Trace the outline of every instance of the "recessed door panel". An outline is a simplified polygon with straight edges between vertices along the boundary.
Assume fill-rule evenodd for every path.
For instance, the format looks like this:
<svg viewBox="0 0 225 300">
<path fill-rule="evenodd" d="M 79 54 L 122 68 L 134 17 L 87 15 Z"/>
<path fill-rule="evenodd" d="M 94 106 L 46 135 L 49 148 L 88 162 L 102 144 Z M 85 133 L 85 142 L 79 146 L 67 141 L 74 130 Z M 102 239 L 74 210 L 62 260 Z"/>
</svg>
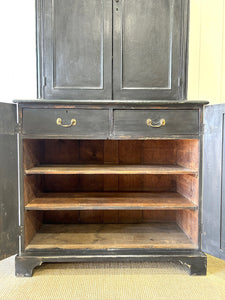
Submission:
<svg viewBox="0 0 225 300">
<path fill-rule="evenodd" d="M 57 0 L 46 0 L 44 4 L 43 34 L 44 38 L 43 45 L 44 75 L 45 79 L 43 91 L 45 98 L 78 99 L 111 99 L 111 62 L 112 50 L 111 33 L 112 7 L 109 0 L 69 0 L 65 1 Z"/>
<path fill-rule="evenodd" d="M 114 2 L 114 30 L 113 43 L 114 47 L 113 60 L 114 98 L 119 99 L 178 99 L 183 96 L 181 92 L 182 62 L 182 40 L 183 24 L 185 20 L 183 12 L 187 5 L 186 1 L 176 0 L 145 0 L 141 1 L 129 0 L 120 0 Z"/>
</svg>

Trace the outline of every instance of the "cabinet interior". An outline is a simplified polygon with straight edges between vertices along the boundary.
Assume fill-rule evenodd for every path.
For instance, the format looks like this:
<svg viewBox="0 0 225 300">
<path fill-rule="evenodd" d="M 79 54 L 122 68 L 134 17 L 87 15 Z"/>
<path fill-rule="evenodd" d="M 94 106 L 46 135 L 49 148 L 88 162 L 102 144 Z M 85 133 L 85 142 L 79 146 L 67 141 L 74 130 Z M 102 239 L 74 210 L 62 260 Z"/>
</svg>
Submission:
<svg viewBox="0 0 225 300">
<path fill-rule="evenodd" d="M 199 168 L 199 140 L 195 139 L 181 140 L 76 140 L 54 139 L 45 140 L 23 139 L 24 163 L 24 207 L 25 249 L 29 250 L 52 249 L 94 249 L 117 248 L 132 248 L 193 249 L 198 247 L 198 216 L 199 180 L 198 176 Z"/>
</svg>

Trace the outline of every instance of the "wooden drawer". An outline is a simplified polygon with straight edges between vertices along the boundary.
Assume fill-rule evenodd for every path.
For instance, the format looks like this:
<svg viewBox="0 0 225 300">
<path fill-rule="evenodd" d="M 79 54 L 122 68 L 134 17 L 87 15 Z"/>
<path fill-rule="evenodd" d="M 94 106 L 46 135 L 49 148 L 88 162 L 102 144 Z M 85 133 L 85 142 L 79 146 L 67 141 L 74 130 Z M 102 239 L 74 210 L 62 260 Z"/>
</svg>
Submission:
<svg viewBox="0 0 225 300">
<path fill-rule="evenodd" d="M 118 137 L 150 137 L 182 135 L 197 135 L 199 132 L 199 110 L 179 110 L 174 110 L 114 110 L 114 135 Z"/>
<path fill-rule="evenodd" d="M 61 109 L 23 109 L 23 120 L 22 133 L 26 135 L 55 136 L 72 136 L 81 138 L 104 138 L 108 136 L 109 126 L 109 117 L 108 110 L 77 109 Z"/>
</svg>

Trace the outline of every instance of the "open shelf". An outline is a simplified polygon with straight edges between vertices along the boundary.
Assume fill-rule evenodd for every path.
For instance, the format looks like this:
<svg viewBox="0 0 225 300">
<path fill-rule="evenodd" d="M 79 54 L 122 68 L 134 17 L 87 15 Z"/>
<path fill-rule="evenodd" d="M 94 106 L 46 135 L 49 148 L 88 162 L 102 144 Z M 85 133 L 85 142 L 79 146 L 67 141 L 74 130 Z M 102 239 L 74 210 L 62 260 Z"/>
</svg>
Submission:
<svg viewBox="0 0 225 300">
<path fill-rule="evenodd" d="M 149 224 L 84 224 L 80 225 L 68 224 L 64 225 L 43 224 L 40 229 L 26 248 L 26 250 L 45 249 L 115 249 L 128 248 L 139 249 L 143 248 L 156 249 L 193 249 L 196 247 L 192 242 L 180 228 L 176 223 L 153 223 Z"/>
<path fill-rule="evenodd" d="M 199 240 L 199 148 L 199 141 L 194 139 L 186 140 L 73 140 L 56 139 L 23 139 L 24 155 L 24 185 L 23 189 L 24 197 L 24 244 L 27 249 L 55 248 L 76 249 L 135 248 L 194 249 Z"/>
<path fill-rule="evenodd" d="M 162 210 L 196 209 L 197 205 L 192 202 L 178 193 L 174 192 L 164 193 L 135 193 L 103 192 L 96 193 L 44 193 L 40 194 L 24 207 L 27 210 L 92 210 L 90 209 L 99 210 L 111 210 L 116 209 L 120 210 L 124 209 L 129 210 L 148 209 L 155 210 Z"/>
<path fill-rule="evenodd" d="M 177 165 L 41 165 L 39 166 L 33 167 L 29 169 L 25 170 L 25 174 L 29 175 L 30 174 L 63 174 L 67 175 L 72 174 L 119 174 L 117 175 L 124 174 L 192 174 L 197 175 L 197 171 Z"/>
</svg>

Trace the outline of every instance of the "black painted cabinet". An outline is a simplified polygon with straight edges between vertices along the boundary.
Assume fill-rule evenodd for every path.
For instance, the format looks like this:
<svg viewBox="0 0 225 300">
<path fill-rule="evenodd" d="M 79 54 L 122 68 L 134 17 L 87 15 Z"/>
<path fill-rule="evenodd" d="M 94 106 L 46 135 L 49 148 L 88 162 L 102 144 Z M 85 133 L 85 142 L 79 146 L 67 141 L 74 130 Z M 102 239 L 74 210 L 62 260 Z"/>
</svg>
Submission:
<svg viewBox="0 0 225 300">
<path fill-rule="evenodd" d="M 66 2 L 58 0 L 37 0 L 37 31 L 38 85 L 39 97 L 48 100 L 18 101 L 13 104 L 0 104 L 0 259 L 16 253 L 16 276 L 32 276 L 33 268 L 45 262 L 88 261 L 174 261 L 189 266 L 191 274 L 206 274 L 206 257 L 202 250 L 224 259 L 225 244 L 224 161 L 224 105 L 206 107 L 204 121 L 203 116 L 204 101 L 180 101 L 186 97 L 186 72 L 188 9 L 188 0 L 145 0 L 141 1 L 125 0 L 70 0 Z"/>
<path fill-rule="evenodd" d="M 181 262 L 190 267 L 190 274 L 206 274 L 206 258 L 202 250 L 202 138 L 203 120 L 202 107 L 207 102 L 183 102 L 115 101 L 51 101 L 36 100 L 32 101 L 19 101 L 16 114 L 15 104 L 1 104 L 1 175 L 4 179 L 1 183 L 1 220 L 4 224 L 1 228 L 1 259 L 16 252 L 16 276 L 31 276 L 34 268 L 44 262 L 89 261 L 166 261 Z"/>
<path fill-rule="evenodd" d="M 140 1 L 128 0 L 69 0 L 65 2 L 58 0 L 37 0 L 38 42 L 39 96 L 46 99 L 79 99 L 90 100 L 97 99 L 172 100 L 180 100 L 186 98 L 186 72 L 188 9 L 188 0 L 144 0 Z"/>
<path fill-rule="evenodd" d="M 53 202 L 63 186 L 64 195 L 69 203 L 74 205 L 68 192 L 74 191 L 74 184 L 82 189 L 86 186 L 88 191 L 95 189 L 99 190 L 98 196 L 91 199 L 96 201 L 98 197 L 112 197 L 105 191 L 118 192 L 118 188 L 132 191 L 139 202 L 129 208 L 121 206 L 121 198 L 114 203 L 114 212 L 119 209 L 122 223 L 133 214 L 137 223 L 138 212 L 131 212 L 141 208 L 147 214 L 153 214 L 151 218 L 161 218 L 164 224 L 169 220 L 179 224 L 189 239 L 189 244 L 183 245 L 176 241 L 173 245 L 176 249 L 169 249 L 162 245 L 158 252 L 161 260 L 184 261 L 193 266 L 191 273 L 201 273 L 205 259 L 199 250 L 224 259 L 224 209 L 225 205 L 224 200 L 224 105 L 205 106 L 204 128 L 202 124 L 202 115 L 198 109 L 205 103 L 184 102 L 177 104 L 171 102 L 169 106 L 160 102 L 104 101 L 88 103 L 79 101 L 72 102 L 40 101 L 36 100 L 28 103 L 21 101 L 18 111 L 15 104 L 0 104 L 0 158 L 1 162 L 0 175 L 0 213 L 1 217 L 0 248 L 0 259 L 19 253 L 17 270 L 21 275 L 30 276 L 34 267 L 45 261 L 89 261 L 91 253 L 93 262 L 100 256 L 102 260 L 123 260 L 128 254 L 131 260 L 148 260 L 153 261 L 159 258 L 154 256 L 154 249 L 148 248 L 135 250 L 133 245 L 130 249 L 106 250 L 90 250 L 85 253 L 73 250 L 69 260 L 65 256 L 69 250 L 63 249 L 57 253 L 50 251 L 40 253 L 36 248 L 34 252 L 26 250 L 26 240 L 36 232 L 41 224 L 59 222 L 54 217 L 54 213 L 46 214 L 45 221 L 41 216 L 40 203 L 32 207 L 33 191 L 37 196 L 43 190 L 54 192 L 52 199 L 45 199 L 55 210 L 66 210 L 65 203 L 59 207 Z M 153 161 L 170 162 L 177 150 L 181 155 L 177 163 L 184 166 L 182 161 L 189 160 L 191 169 L 194 162 L 201 165 L 201 153 L 203 152 L 203 168 L 200 167 L 199 172 L 193 169 L 193 175 L 181 175 L 182 172 L 190 172 L 190 170 L 162 169 L 156 166 L 157 175 L 128 175 L 119 182 L 114 175 L 91 175 L 92 180 L 99 178 L 93 185 L 87 183 L 85 172 L 106 172 L 101 167 L 103 156 L 105 165 L 127 162 L 142 164 L 132 166 L 124 173 L 140 172 L 140 166 L 147 172 L 152 172 L 146 164 Z M 66 181 L 63 180 L 64 175 L 41 175 L 42 171 L 24 167 L 24 158 L 27 165 L 42 163 L 47 159 L 49 163 L 69 163 L 78 161 L 76 147 L 78 147 L 81 163 L 85 163 L 85 157 L 89 157 L 89 162 L 99 165 L 95 171 L 84 168 L 78 172 L 85 175 L 79 182 L 66 180 L 72 175 L 65 175 Z M 164 194 L 165 214 L 159 213 L 160 201 L 152 208 L 153 190 L 174 193 L 174 186 L 176 192 L 183 194 L 183 198 L 168 207 L 168 194 Z M 83 209 L 89 211 L 86 221 L 90 218 L 91 223 L 100 222 L 114 213 L 109 211 L 99 219 L 99 210 L 103 209 L 104 202 L 97 202 L 95 208 L 88 206 L 84 197 L 79 199 L 85 202 L 86 208 L 80 202 L 79 207 L 72 206 L 69 210 Z M 122 155 L 116 163 L 118 144 Z M 40 185 L 40 177 L 45 178 L 47 186 Z M 148 176 L 158 177 L 157 181 L 150 182 Z M 101 178 L 104 178 L 106 190 L 102 190 Z M 168 230 L 168 239 L 173 238 L 174 233 Z M 123 201 L 128 201 L 130 193 L 124 196 Z M 204 130 L 204 149 L 201 142 Z M 186 208 L 186 215 L 179 213 Z M 129 156 L 130 150 L 137 154 Z M 140 195 L 145 190 L 143 201 Z M 168 175 L 171 171 L 178 175 Z M 54 165 L 50 172 L 55 172 Z M 157 211 L 155 217 L 152 209 Z M 74 118 L 77 124 L 71 122 Z M 175 119 L 181 114 L 182 118 Z M 193 221 L 186 224 L 188 219 Z M 165 176 L 170 176 L 164 181 Z M 185 193 L 182 189 L 187 189 Z"/>
</svg>

